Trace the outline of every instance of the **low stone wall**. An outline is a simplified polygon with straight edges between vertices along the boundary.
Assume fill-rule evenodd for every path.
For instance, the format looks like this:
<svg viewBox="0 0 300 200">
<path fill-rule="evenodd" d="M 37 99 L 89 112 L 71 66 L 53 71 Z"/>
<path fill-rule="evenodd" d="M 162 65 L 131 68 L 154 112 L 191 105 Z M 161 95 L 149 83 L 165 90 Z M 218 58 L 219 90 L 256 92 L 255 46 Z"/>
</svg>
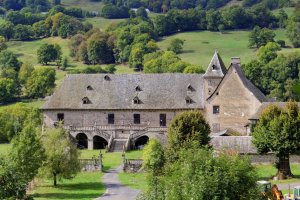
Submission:
<svg viewBox="0 0 300 200">
<path fill-rule="evenodd" d="M 244 156 L 248 156 L 253 164 L 274 164 L 276 162 L 276 158 L 274 154 L 261 155 L 255 154 L 249 154 L 247 155 L 242 155 Z M 300 156 L 298 155 L 291 155 L 290 158 L 290 163 L 300 163 Z"/>
</svg>

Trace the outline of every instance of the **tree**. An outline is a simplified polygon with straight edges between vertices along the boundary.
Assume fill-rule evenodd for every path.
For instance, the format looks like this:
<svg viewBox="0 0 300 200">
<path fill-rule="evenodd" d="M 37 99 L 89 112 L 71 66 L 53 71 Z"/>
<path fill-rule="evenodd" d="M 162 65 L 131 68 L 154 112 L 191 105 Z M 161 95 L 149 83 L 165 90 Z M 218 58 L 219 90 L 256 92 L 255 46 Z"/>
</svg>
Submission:
<svg viewBox="0 0 300 200">
<path fill-rule="evenodd" d="M 177 54 L 181 53 L 183 48 L 184 40 L 182 40 L 178 38 L 173 38 L 175 39 L 172 39 L 168 48 L 167 49 L 168 51 L 172 51 L 176 53 Z"/>
<path fill-rule="evenodd" d="M 287 35 L 290 40 L 295 48 L 298 47 L 300 47 L 300 7 L 296 8 L 293 15 L 292 15 L 288 21 L 287 28 Z"/>
<path fill-rule="evenodd" d="M 14 39 L 21 40 L 25 41 L 28 40 L 32 38 L 34 34 L 32 30 L 32 27 L 28 25 L 25 25 L 19 24 L 14 27 Z"/>
<path fill-rule="evenodd" d="M 24 63 L 23 63 L 20 69 L 18 76 L 19 81 L 21 84 L 25 84 L 28 79 L 31 75 L 34 70 L 34 68 L 32 64 L 27 62 L 26 62 Z"/>
<path fill-rule="evenodd" d="M 13 100 L 13 99 L 18 93 L 18 88 L 15 80 L 13 80 L 9 78 L 0 78 L 0 104 L 6 103 Z"/>
<path fill-rule="evenodd" d="M 11 22 L 7 21 L 4 21 L 0 23 L 0 35 L 4 37 L 8 40 L 10 40 L 13 36 L 13 30 L 14 26 Z"/>
<path fill-rule="evenodd" d="M 164 165 L 165 159 L 164 155 L 164 151 L 163 147 L 160 142 L 154 139 L 150 139 L 143 151 L 143 168 L 147 171 L 155 175 L 161 171 Z"/>
<path fill-rule="evenodd" d="M 61 54 L 62 54 L 60 46 L 57 44 L 46 44 L 48 43 L 41 45 L 37 52 L 38 60 L 39 63 L 46 65 L 50 62 L 55 62 L 59 63 L 61 58 Z"/>
<path fill-rule="evenodd" d="M 46 130 L 44 134 L 42 139 L 44 148 L 45 148 L 46 159 L 43 166 L 41 170 L 42 170 L 43 174 L 49 178 L 51 177 L 53 180 L 53 185 L 57 187 L 57 179 L 60 178 L 70 179 L 74 177 L 80 170 L 80 164 L 78 159 L 79 155 L 75 142 L 70 139 L 68 134 L 63 128 L 59 127 L 60 128 Z"/>
<path fill-rule="evenodd" d="M 145 8 L 143 7 L 141 7 L 137 9 L 136 13 L 136 17 L 140 17 L 146 19 L 148 18 L 148 13 L 147 13 Z"/>
<path fill-rule="evenodd" d="M 281 50 L 280 46 L 277 43 L 273 42 L 268 42 L 265 46 L 261 46 L 259 49 L 257 54 L 260 61 L 264 62 L 262 63 L 267 63 L 273 60 L 277 57 L 277 51 Z"/>
<path fill-rule="evenodd" d="M 208 145 L 210 139 L 209 135 L 210 131 L 210 127 L 201 112 L 197 111 L 187 111 L 179 114 L 172 120 L 168 129 L 168 136 L 167 159 L 174 162 L 178 156 L 178 151 L 182 148 L 189 148 L 194 141 L 198 147 L 202 147 Z"/>
<path fill-rule="evenodd" d="M 254 46 L 256 46 L 258 48 L 265 45 L 269 42 L 274 42 L 274 39 L 276 35 L 273 31 L 267 28 L 265 28 L 261 29 L 260 27 L 256 26 L 251 32 L 249 36 L 249 46 L 250 48 Z"/>
<path fill-rule="evenodd" d="M 278 163 L 276 165 L 278 172 L 277 174 L 280 180 L 281 179 L 292 176 L 289 160 L 289 155 L 299 152 L 300 148 L 300 143 L 298 139 L 300 137 L 300 133 L 299 129 L 300 125 L 300 114 L 298 104 L 295 102 L 288 102 L 284 109 L 272 104 L 265 109 L 260 116 L 257 125 L 256 125 L 252 134 L 253 136 L 253 143 L 256 147 L 258 152 L 261 154 L 265 154 L 271 151 L 275 154 L 278 159 Z"/>
<path fill-rule="evenodd" d="M 55 70 L 52 68 L 47 68 L 41 67 L 34 70 L 31 75 L 28 79 L 25 84 L 25 93 L 27 97 L 34 98 L 45 97 L 46 95 L 50 95 L 52 91 L 55 86 Z"/>
<path fill-rule="evenodd" d="M 19 71 L 21 64 L 21 63 L 17 58 L 17 57 L 14 53 L 10 51 L 5 50 L 0 52 L 0 72 L 1 70 L 10 69 L 8 68 L 13 69 L 17 72 L 18 71 Z"/>
<path fill-rule="evenodd" d="M 184 73 L 195 73 L 200 74 L 205 72 L 206 71 L 202 68 L 204 67 L 193 65 L 192 65 L 185 67 L 185 68 L 183 72 Z"/>
<path fill-rule="evenodd" d="M 0 36 L 0 52 L 8 48 L 7 47 L 7 46 L 5 38 L 2 36 Z"/>
<path fill-rule="evenodd" d="M 61 67 L 63 71 L 64 70 L 69 66 L 69 62 L 67 57 L 64 57 L 62 61 Z"/>
</svg>

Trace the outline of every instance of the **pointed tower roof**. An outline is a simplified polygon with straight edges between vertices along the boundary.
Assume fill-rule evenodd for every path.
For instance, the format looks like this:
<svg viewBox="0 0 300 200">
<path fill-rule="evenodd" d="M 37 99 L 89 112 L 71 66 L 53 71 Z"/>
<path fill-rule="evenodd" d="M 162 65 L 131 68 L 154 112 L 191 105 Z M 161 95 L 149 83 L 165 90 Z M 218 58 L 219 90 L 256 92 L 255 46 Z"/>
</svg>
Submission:
<svg viewBox="0 0 300 200">
<path fill-rule="evenodd" d="M 227 70 L 218 52 L 216 50 L 207 69 L 204 75 L 204 77 L 222 77 L 226 74 Z"/>
</svg>

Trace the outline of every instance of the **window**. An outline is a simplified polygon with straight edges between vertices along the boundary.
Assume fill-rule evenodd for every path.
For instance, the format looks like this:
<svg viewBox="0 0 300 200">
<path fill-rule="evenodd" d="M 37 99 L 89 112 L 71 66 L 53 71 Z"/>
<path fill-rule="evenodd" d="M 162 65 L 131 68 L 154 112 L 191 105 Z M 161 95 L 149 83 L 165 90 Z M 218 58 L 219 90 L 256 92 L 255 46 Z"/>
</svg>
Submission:
<svg viewBox="0 0 300 200">
<path fill-rule="evenodd" d="M 213 106 L 213 114 L 219 114 L 220 112 L 220 106 Z"/>
<path fill-rule="evenodd" d="M 92 86 L 88 85 L 90 86 L 87 86 L 87 90 L 93 90 Z"/>
<path fill-rule="evenodd" d="M 89 97 L 85 97 L 82 99 L 84 105 L 85 104 L 91 104 L 91 101 L 87 98 Z"/>
<path fill-rule="evenodd" d="M 212 70 L 217 70 L 217 66 L 215 65 L 213 65 L 212 68 Z"/>
<path fill-rule="evenodd" d="M 114 114 L 108 114 L 108 124 L 114 124 Z"/>
<path fill-rule="evenodd" d="M 166 114 L 160 114 L 160 126 L 161 126 L 165 127 L 166 125 Z"/>
<path fill-rule="evenodd" d="M 134 124 L 140 124 L 140 114 L 133 114 L 134 122 Z"/>
<path fill-rule="evenodd" d="M 63 121 L 64 119 L 64 113 L 58 113 L 57 116 L 57 121 Z"/>
<path fill-rule="evenodd" d="M 136 96 L 133 100 L 133 103 L 136 104 L 141 104 L 143 102 L 137 97 Z"/>
<path fill-rule="evenodd" d="M 135 90 L 138 92 L 143 90 L 141 88 L 140 86 L 136 86 Z"/>
</svg>

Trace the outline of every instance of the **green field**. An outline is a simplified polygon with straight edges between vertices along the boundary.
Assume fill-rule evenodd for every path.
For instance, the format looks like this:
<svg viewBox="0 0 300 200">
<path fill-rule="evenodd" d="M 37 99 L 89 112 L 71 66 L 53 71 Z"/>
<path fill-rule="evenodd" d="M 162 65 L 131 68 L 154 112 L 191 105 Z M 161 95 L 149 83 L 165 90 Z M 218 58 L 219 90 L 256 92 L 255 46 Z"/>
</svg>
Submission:
<svg viewBox="0 0 300 200">
<path fill-rule="evenodd" d="M 99 1 L 99 2 L 87 0 L 62 0 L 61 2 L 63 6 L 68 7 L 73 7 L 82 8 L 84 10 L 89 11 L 93 11 L 100 12 L 101 9 L 103 5 L 103 3 Z"/>
<path fill-rule="evenodd" d="M 165 37 L 158 44 L 162 50 L 166 50 L 172 38 L 178 38 L 182 39 L 186 42 L 183 47 L 183 53 L 179 54 L 179 55 L 183 60 L 194 64 L 198 64 L 206 67 L 209 63 L 212 57 L 215 50 L 219 52 L 226 66 L 228 66 L 230 62 L 230 58 L 236 56 L 241 58 L 242 63 L 247 63 L 252 59 L 256 58 L 256 54 L 255 49 L 248 49 L 248 41 L 249 31 L 234 31 L 228 32 L 221 34 L 220 32 L 200 31 L 196 31 L 194 32 L 188 32 L 176 34 L 169 37 Z M 285 31 L 281 29 L 275 30 L 276 36 L 275 40 L 285 40 L 287 45 L 291 47 L 290 41 L 286 38 Z M 282 49 L 282 53 L 292 52 L 296 50 L 292 48 Z"/>
<path fill-rule="evenodd" d="M 145 173 L 125 173 L 123 172 L 119 174 L 119 179 L 122 184 L 126 186 L 134 189 L 145 190 L 147 187 L 147 174 Z"/>
</svg>

